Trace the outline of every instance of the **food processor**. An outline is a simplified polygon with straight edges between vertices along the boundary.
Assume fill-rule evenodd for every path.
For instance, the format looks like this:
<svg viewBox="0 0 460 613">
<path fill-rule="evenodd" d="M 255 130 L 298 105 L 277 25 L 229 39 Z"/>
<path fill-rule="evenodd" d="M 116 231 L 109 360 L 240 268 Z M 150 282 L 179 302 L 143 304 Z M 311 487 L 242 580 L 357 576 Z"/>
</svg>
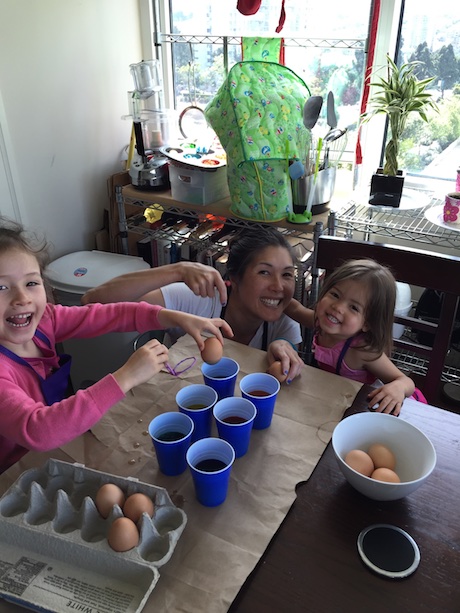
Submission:
<svg viewBox="0 0 460 613">
<path fill-rule="evenodd" d="M 163 109 L 163 89 L 161 75 L 160 64 L 158 60 L 143 60 L 138 63 L 129 65 L 135 89 L 127 93 L 131 113 L 123 119 L 131 119 L 133 123 L 130 150 L 135 145 L 137 154 L 129 155 L 127 167 L 132 185 L 139 189 L 150 190 L 164 190 L 170 188 L 168 159 L 162 151 L 163 147 L 174 140 L 175 136 L 174 131 L 178 131 L 178 122 L 174 111 Z"/>
</svg>

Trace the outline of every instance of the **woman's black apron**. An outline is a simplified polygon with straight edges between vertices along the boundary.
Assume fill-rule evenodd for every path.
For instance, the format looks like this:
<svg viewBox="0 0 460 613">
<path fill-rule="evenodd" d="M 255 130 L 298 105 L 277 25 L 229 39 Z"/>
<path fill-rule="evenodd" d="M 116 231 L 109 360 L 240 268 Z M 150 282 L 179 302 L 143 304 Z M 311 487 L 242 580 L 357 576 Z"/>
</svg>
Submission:
<svg viewBox="0 0 460 613">
<path fill-rule="evenodd" d="M 263 325 L 263 329 L 262 344 L 261 348 L 263 351 L 267 351 L 268 331 L 268 322 L 264 320 Z M 220 317 L 221 319 L 225 319 L 225 315 L 227 304 L 223 306 Z M 227 290 L 227 303 L 230 295 L 230 287 L 228 287 Z"/>
</svg>

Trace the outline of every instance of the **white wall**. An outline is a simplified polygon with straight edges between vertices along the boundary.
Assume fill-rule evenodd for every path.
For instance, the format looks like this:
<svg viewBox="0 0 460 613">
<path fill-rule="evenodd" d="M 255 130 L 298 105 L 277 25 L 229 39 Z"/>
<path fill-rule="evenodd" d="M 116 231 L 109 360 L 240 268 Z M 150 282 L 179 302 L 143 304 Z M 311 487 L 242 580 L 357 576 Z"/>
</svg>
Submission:
<svg viewBox="0 0 460 613">
<path fill-rule="evenodd" d="M 95 248 L 94 234 L 102 225 L 104 208 L 108 207 L 106 183 L 110 175 L 121 170 L 121 150 L 130 141 L 131 123 L 120 118 L 129 112 L 127 93 L 133 86 L 128 64 L 142 61 L 138 0 L 0 0 L 0 213 L 19 219 L 26 227 L 46 232 L 46 236 L 54 245 L 53 258 L 78 250 Z"/>
</svg>

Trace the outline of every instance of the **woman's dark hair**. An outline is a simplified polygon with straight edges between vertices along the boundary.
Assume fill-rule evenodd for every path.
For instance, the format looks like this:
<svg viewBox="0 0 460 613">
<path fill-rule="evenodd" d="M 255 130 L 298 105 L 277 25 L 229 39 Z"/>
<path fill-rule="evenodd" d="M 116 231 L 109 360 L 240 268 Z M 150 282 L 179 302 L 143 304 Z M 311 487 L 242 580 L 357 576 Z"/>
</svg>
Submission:
<svg viewBox="0 0 460 613">
<path fill-rule="evenodd" d="M 350 260 L 345 262 L 325 278 L 318 297 L 318 302 L 337 284 L 346 280 L 352 280 L 363 284 L 367 288 L 368 298 L 364 314 L 365 323 L 368 330 L 363 333 L 364 347 L 380 355 L 384 352 L 391 356 L 392 342 L 392 335 L 396 295 L 396 283 L 392 272 L 386 267 L 371 259 L 363 259 L 361 260 Z"/>
<path fill-rule="evenodd" d="M 230 243 L 228 258 L 226 266 L 226 276 L 229 278 L 241 279 L 254 258 L 260 251 L 268 247 L 282 247 L 288 251 L 295 265 L 295 257 L 291 246 L 283 234 L 274 228 L 268 227 L 258 227 L 255 228 L 242 229 Z"/>
<path fill-rule="evenodd" d="M 21 250 L 35 257 L 39 265 L 40 271 L 43 276 L 45 270 L 50 260 L 50 247 L 45 239 L 39 239 L 35 234 L 26 232 L 22 225 L 16 222 L 0 217 L 0 255 L 12 249 L 16 249 Z"/>
</svg>

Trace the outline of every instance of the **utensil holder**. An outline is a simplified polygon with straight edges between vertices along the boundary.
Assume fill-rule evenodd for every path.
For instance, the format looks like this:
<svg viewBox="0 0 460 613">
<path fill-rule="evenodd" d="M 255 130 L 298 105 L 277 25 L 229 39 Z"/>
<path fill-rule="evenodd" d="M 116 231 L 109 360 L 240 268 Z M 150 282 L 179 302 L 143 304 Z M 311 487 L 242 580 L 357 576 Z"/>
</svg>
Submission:
<svg viewBox="0 0 460 613">
<path fill-rule="evenodd" d="M 293 208 L 294 213 L 303 213 L 307 205 L 310 189 L 314 189 L 312 204 L 312 214 L 317 214 L 323 212 L 324 208 L 330 201 L 334 192 L 336 176 L 336 167 L 329 167 L 318 172 L 315 183 L 314 179 L 314 175 L 305 175 L 299 179 L 291 180 L 291 184 Z"/>
</svg>

